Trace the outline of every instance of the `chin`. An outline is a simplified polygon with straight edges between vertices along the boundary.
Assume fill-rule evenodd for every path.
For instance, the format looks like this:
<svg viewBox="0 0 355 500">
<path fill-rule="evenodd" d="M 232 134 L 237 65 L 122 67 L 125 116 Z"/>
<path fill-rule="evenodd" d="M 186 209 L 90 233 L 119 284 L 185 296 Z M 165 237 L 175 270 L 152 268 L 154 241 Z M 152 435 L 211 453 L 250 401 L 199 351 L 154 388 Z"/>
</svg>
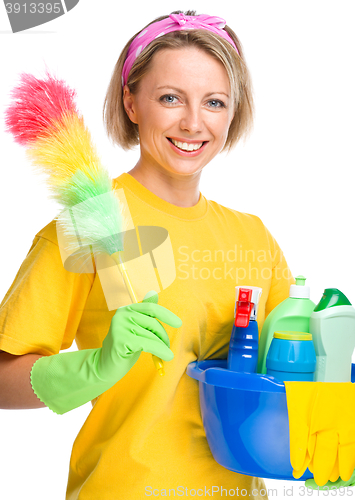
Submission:
<svg viewBox="0 0 355 500">
<path fill-rule="evenodd" d="M 172 172 L 183 175 L 189 175 L 200 172 L 204 168 L 208 162 L 186 161 L 178 161 L 174 160 L 166 163 L 166 169 Z"/>
<path fill-rule="evenodd" d="M 183 176 L 187 176 L 196 174 L 202 171 L 204 167 L 205 166 L 199 167 L 191 168 L 175 168 L 172 166 L 170 166 L 168 170 L 172 173 Z"/>
</svg>

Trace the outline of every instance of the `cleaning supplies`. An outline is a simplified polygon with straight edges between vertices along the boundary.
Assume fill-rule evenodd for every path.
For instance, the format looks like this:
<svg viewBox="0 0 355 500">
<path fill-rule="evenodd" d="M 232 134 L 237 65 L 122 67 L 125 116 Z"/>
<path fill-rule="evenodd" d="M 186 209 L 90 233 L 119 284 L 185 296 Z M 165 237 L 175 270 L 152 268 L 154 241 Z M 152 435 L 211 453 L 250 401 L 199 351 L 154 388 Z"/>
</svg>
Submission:
<svg viewBox="0 0 355 500">
<path fill-rule="evenodd" d="M 258 327 L 256 319 L 259 300 L 262 292 L 261 288 L 252 286 L 248 287 L 242 287 L 236 286 L 236 295 L 235 318 L 230 341 L 227 363 L 228 369 L 236 372 L 251 373 L 255 373 L 258 359 Z"/>
<path fill-rule="evenodd" d="M 335 288 L 324 289 L 323 296 L 311 315 L 310 320 L 310 332 L 312 333 L 317 359 L 317 363 L 314 380 L 322 382 L 351 382 L 351 364 L 352 356 L 355 346 L 355 310 L 348 299 L 342 292 Z"/>
<path fill-rule="evenodd" d="M 281 381 L 313 381 L 316 364 L 316 356 L 311 333 L 286 331 L 288 332 L 275 332 L 268 352 L 266 360 L 267 374 L 272 376 Z"/>
<path fill-rule="evenodd" d="M 309 287 L 304 285 L 306 278 L 302 276 L 296 276 L 296 285 L 291 285 L 289 297 L 279 304 L 268 316 L 265 321 L 261 332 L 259 348 L 257 372 L 264 374 L 266 373 L 266 357 L 275 331 L 297 331 L 309 333 L 309 322 L 311 314 L 315 308 L 315 304 L 310 299 L 310 291 Z"/>
</svg>

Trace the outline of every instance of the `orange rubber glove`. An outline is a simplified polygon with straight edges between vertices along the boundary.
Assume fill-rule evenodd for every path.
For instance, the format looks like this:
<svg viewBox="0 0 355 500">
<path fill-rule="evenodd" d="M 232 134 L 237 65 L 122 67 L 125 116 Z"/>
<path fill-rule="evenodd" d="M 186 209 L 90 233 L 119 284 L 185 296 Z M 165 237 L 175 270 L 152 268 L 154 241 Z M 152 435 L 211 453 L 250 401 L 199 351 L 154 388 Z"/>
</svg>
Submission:
<svg viewBox="0 0 355 500">
<path fill-rule="evenodd" d="M 355 385 L 351 383 L 297 382 L 285 382 L 289 420 L 290 442 L 290 459 L 293 470 L 293 476 L 297 478 L 301 477 L 307 468 L 313 473 L 316 484 L 322 487 L 328 480 L 335 481 L 340 477 L 344 481 L 348 481 L 354 472 L 355 464 Z"/>
</svg>

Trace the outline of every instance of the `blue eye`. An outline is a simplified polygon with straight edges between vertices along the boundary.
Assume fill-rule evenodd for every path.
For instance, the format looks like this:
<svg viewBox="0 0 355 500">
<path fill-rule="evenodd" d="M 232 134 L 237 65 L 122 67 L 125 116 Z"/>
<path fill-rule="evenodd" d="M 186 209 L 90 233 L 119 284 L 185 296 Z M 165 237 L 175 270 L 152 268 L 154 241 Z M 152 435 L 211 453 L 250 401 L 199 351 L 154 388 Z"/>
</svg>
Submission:
<svg viewBox="0 0 355 500">
<path fill-rule="evenodd" d="M 207 101 L 210 103 L 210 107 L 215 108 L 224 108 L 226 107 L 224 103 L 222 101 L 215 99 L 211 99 L 213 100 Z"/>
<path fill-rule="evenodd" d="M 169 94 L 165 95 L 164 94 L 161 98 L 160 96 L 160 101 L 164 103 L 171 104 L 175 104 L 175 101 L 173 100 L 177 99 L 177 97 L 173 95 Z"/>
</svg>

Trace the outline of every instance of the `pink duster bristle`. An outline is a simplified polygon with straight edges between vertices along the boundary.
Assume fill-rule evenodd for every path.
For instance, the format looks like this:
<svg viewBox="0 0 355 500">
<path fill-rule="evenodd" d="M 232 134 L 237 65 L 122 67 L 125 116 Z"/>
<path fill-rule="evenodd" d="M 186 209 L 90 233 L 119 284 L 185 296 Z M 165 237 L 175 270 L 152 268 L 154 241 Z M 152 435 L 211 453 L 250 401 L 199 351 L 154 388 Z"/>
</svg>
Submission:
<svg viewBox="0 0 355 500">
<path fill-rule="evenodd" d="M 14 101 L 5 112 L 5 122 L 7 131 L 11 133 L 17 143 L 26 146 L 35 141 L 40 137 L 44 137 L 53 133 L 53 129 L 59 129 L 62 114 L 76 114 L 78 113 L 74 99 L 76 98 L 76 92 L 68 87 L 63 80 L 59 80 L 53 77 L 47 72 L 46 74 L 47 78 L 42 80 L 38 79 L 32 75 L 24 73 L 20 75 L 20 84 L 12 90 L 11 95 Z"/>
</svg>

